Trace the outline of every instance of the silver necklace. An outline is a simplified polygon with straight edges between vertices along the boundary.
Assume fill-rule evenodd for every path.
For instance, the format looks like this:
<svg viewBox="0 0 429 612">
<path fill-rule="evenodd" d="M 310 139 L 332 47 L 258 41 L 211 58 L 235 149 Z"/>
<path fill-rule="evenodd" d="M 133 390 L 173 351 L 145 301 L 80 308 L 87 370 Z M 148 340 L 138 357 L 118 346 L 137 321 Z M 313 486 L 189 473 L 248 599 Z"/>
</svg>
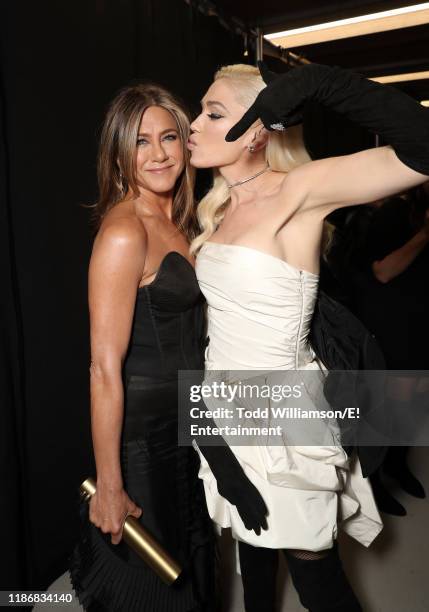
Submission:
<svg viewBox="0 0 429 612">
<path fill-rule="evenodd" d="M 227 184 L 228 188 L 236 187 L 237 186 L 245 183 L 252 180 L 265 172 L 270 168 L 268 161 L 267 164 L 265 168 L 254 175 L 250 177 L 240 181 L 231 184 Z"/>
</svg>

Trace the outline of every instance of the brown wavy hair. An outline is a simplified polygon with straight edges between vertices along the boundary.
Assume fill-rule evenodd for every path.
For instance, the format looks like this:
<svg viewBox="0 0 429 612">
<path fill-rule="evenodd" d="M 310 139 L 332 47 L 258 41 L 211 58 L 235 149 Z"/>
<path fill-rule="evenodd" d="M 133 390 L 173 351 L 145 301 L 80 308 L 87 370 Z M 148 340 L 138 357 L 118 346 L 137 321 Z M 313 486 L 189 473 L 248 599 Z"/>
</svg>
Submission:
<svg viewBox="0 0 429 612">
<path fill-rule="evenodd" d="M 140 195 L 137 180 L 137 170 L 136 165 L 138 132 L 143 114 L 149 106 L 159 106 L 168 111 L 175 120 L 182 145 L 185 164 L 184 169 L 177 181 L 174 189 L 172 217 L 173 222 L 191 241 L 197 230 L 194 197 L 195 171 L 189 164 L 190 154 L 186 146 L 190 130 L 190 116 L 182 101 L 163 87 L 155 83 L 146 82 L 125 87 L 116 96 L 109 105 L 102 128 L 97 159 L 97 171 L 99 194 L 98 201 L 93 205 L 95 226 L 99 227 L 105 215 L 111 208 L 124 199 L 129 189 L 136 198 Z"/>
</svg>

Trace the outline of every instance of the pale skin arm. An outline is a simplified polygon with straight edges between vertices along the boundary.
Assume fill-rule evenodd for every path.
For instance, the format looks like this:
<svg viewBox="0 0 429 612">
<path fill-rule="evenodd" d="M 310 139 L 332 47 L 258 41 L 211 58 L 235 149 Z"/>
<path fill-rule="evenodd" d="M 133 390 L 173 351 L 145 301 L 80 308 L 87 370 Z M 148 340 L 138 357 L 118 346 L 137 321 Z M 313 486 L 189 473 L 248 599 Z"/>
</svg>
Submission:
<svg viewBox="0 0 429 612">
<path fill-rule="evenodd" d="M 352 205 L 369 203 L 410 189 L 429 180 L 427 176 L 413 170 L 399 160 L 391 146 L 386 146 L 358 152 L 354 154 L 313 161 L 307 163 L 291 171 L 284 182 L 283 187 L 285 197 L 294 195 L 300 202 L 299 209 L 304 210 L 313 210 L 325 217 L 338 208 Z"/>
<path fill-rule="evenodd" d="M 381 260 L 372 262 L 372 269 L 375 276 L 381 283 L 387 283 L 407 269 L 410 265 L 426 246 L 429 242 L 429 217 L 427 212 L 426 217 L 426 221 L 423 227 L 408 241 L 401 247 L 393 251 Z"/>
<path fill-rule="evenodd" d="M 122 527 L 127 513 L 139 518 L 141 511 L 124 491 L 120 463 L 120 441 L 123 419 L 123 399 L 122 368 L 129 342 L 137 289 L 143 273 L 146 249 L 146 235 L 139 221 L 130 219 L 119 219 L 101 229 L 95 241 L 89 268 L 89 296 L 91 351 L 90 382 L 91 402 L 91 427 L 97 474 L 97 491 L 90 501 L 90 520 L 105 533 L 112 532 L 112 543 L 117 544 L 122 536 Z"/>
</svg>

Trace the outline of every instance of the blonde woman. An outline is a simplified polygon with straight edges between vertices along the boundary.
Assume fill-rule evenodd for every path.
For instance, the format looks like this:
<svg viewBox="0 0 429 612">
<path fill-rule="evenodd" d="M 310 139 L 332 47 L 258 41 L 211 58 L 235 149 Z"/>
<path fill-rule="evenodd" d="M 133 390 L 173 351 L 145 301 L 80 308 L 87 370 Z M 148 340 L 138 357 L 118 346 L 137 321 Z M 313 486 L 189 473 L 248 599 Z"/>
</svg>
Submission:
<svg viewBox="0 0 429 612">
<path fill-rule="evenodd" d="M 325 216 L 339 207 L 369 202 L 423 183 L 429 173 L 429 112 L 403 93 L 369 81 L 344 69 L 313 65 L 298 68 L 278 77 L 264 71 L 267 87 L 256 68 L 246 65 L 234 65 L 221 68 L 202 100 L 202 113 L 193 121 L 189 146 L 193 167 L 214 169 L 214 185 L 199 204 L 198 215 L 202 231 L 191 243 L 191 252 L 197 253 L 196 275 L 208 303 L 208 344 L 205 365 L 208 370 L 312 370 L 320 368 L 308 338 L 318 290 L 320 250 Z M 244 488 L 230 496 L 231 476 L 222 465 L 217 454 L 200 448 L 201 469 L 210 516 L 220 528 L 231 527 L 233 537 L 239 541 L 239 557 L 244 590 L 245 607 L 248 612 L 272 612 L 275 608 L 275 580 L 279 549 L 283 550 L 302 604 L 312 612 L 321 611 L 353 612 L 362 609 L 343 571 L 336 544 L 338 526 L 367 547 L 383 528 L 367 478 L 363 478 L 360 463 L 355 454 L 349 458 L 341 445 L 276 447 L 277 463 L 273 464 L 259 447 L 232 447 L 243 473 L 260 494 L 250 514 Z M 301 120 L 302 104 L 310 97 L 379 133 L 388 145 L 346 156 L 313 161 L 295 147 L 297 125 Z"/>
<path fill-rule="evenodd" d="M 112 102 L 106 116 L 101 137 L 98 162 L 99 198 L 96 208 L 99 226 L 89 266 L 89 298 L 91 333 L 91 365 L 90 369 L 92 433 L 97 475 L 97 492 L 90 500 L 88 517 L 82 504 L 82 534 L 69 561 L 72 584 L 84 608 L 90 610 L 168 612 L 209 610 L 212 602 L 212 526 L 206 510 L 202 485 L 197 476 L 199 459 L 191 448 L 177 446 L 177 370 L 203 367 L 204 301 L 195 276 L 193 258 L 189 253 L 189 241 L 194 235 L 195 222 L 193 192 L 194 176 L 186 146 L 189 130 L 187 111 L 172 94 L 156 84 L 141 84 L 123 89 Z M 123 523 L 128 515 L 134 516 L 183 567 L 183 573 L 173 586 L 167 586 L 122 540 Z"/>
</svg>

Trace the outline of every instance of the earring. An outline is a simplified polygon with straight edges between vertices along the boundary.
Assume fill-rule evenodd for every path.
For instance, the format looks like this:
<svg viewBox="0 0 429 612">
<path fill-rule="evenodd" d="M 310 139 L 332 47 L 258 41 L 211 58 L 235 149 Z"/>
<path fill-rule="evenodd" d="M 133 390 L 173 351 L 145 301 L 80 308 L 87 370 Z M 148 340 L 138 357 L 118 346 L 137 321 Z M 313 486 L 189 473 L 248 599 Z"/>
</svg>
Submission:
<svg viewBox="0 0 429 612">
<path fill-rule="evenodd" d="M 123 182 L 124 177 L 123 176 L 122 172 L 120 172 L 119 175 L 119 188 L 122 194 L 126 193 L 125 192 Z"/>
<path fill-rule="evenodd" d="M 249 153 L 253 153 L 255 149 L 254 145 L 250 145 L 246 148 L 248 148 Z"/>
</svg>

